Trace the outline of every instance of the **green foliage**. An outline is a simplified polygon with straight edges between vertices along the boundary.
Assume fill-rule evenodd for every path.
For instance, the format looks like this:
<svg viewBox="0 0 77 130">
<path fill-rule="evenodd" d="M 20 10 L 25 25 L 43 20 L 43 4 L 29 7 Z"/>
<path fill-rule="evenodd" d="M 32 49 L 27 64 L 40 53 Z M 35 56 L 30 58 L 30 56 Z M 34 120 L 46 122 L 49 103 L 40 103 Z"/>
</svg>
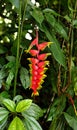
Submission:
<svg viewBox="0 0 77 130">
<path fill-rule="evenodd" d="M 22 85 L 24 88 L 25 89 L 27 89 L 30 85 L 30 81 L 28 71 L 26 68 L 22 67 L 20 70 L 20 78 Z"/>
<path fill-rule="evenodd" d="M 65 58 L 63 53 L 57 40 L 55 36 L 55 35 L 52 34 L 51 36 L 51 34 L 48 30 L 45 25 L 43 26 L 42 27 L 42 31 L 45 32 L 46 35 L 49 40 L 53 42 L 51 46 L 50 45 L 50 50 L 51 50 L 55 59 L 62 65 L 66 68 Z"/>
<path fill-rule="evenodd" d="M 0 87 L 1 89 L 2 85 L 4 79 L 7 75 L 5 69 L 3 67 L 0 71 Z"/>
<path fill-rule="evenodd" d="M 12 4 L 13 5 L 18 9 L 19 9 L 19 0 L 14 1 L 16 0 L 9 0 Z"/>
<path fill-rule="evenodd" d="M 19 117 L 15 117 L 11 123 L 8 129 L 9 130 L 18 130 L 16 129 L 22 130 L 26 130 L 24 127 L 24 125 L 22 121 Z"/>
<path fill-rule="evenodd" d="M 26 115 L 30 117 L 30 116 L 36 119 L 40 119 L 38 118 L 43 116 L 43 110 L 37 105 L 33 103 L 32 103 L 30 107 L 28 108 L 30 109 L 28 109 L 22 113 L 26 118 Z"/>
<path fill-rule="evenodd" d="M 50 112 L 48 116 L 48 121 L 50 121 L 59 116 L 61 116 L 62 113 L 65 108 L 66 103 L 66 99 L 65 96 L 63 96 L 55 100 L 53 104 L 50 109 Z"/>
<path fill-rule="evenodd" d="M 26 126 L 27 130 L 30 130 L 31 128 L 37 130 L 42 130 L 41 126 L 39 124 L 33 117 L 27 116 L 29 117 L 26 116 L 24 120 L 24 125 Z M 24 116 L 24 115 L 23 114 L 23 116 Z"/>
<path fill-rule="evenodd" d="M 2 0 L 0 3 L 0 130 L 40 130 L 44 129 L 51 130 L 77 130 L 77 103 L 76 99 L 77 93 L 77 34 L 77 0 L 58 0 L 36 0 L 34 4 L 29 0 Z M 32 56 L 28 53 L 27 54 L 27 49 L 31 43 L 32 40 L 36 37 L 35 34 L 36 30 L 39 30 L 39 43 L 46 41 L 53 43 L 49 47 L 42 51 L 43 52 L 52 54 L 47 57 L 47 61 L 49 61 L 49 65 L 45 66 L 49 69 L 46 72 L 47 77 L 44 80 L 43 86 L 39 93 L 39 97 L 31 97 L 32 91 L 29 89 L 31 84 L 30 79 L 29 66 L 29 62 L 30 61 L 26 60 Z M 27 34 L 31 36 L 28 40 Z M 38 48 L 34 46 L 34 50 Z"/>
<path fill-rule="evenodd" d="M 67 121 L 70 127 L 74 129 L 72 130 L 76 130 L 77 128 L 77 118 L 75 118 L 66 113 L 64 113 L 65 118 Z"/>
<path fill-rule="evenodd" d="M 42 15 L 42 11 L 34 9 L 33 10 L 31 13 L 31 14 L 40 25 L 43 21 L 44 19 L 43 13 Z"/>
<path fill-rule="evenodd" d="M 32 100 L 28 99 L 26 99 L 21 101 L 17 104 L 16 109 L 16 111 L 19 112 L 23 112 L 25 110 L 29 109 L 30 106 L 32 102 Z"/>
<path fill-rule="evenodd" d="M 9 99 L 3 99 L 3 103 L 5 107 L 6 106 L 7 109 L 12 112 L 15 112 L 15 108 L 16 106 L 14 102 L 15 101 L 13 101 Z"/>
<path fill-rule="evenodd" d="M 5 68 L 8 69 L 8 75 L 6 81 L 6 89 L 9 90 L 10 88 L 15 75 L 15 67 L 16 63 L 15 65 L 15 60 L 16 59 L 12 59 L 13 58 L 15 57 L 11 57 L 10 56 L 8 60 L 10 60 L 10 59 L 11 58 L 11 60 L 6 64 Z M 13 60 L 14 60 L 14 61 L 13 62 Z"/>
<path fill-rule="evenodd" d="M 41 130 L 42 129 L 40 125 L 36 120 L 37 119 L 43 115 L 43 112 L 41 108 L 35 104 L 33 103 L 32 105 L 32 101 L 31 99 L 27 99 L 21 100 L 21 95 L 17 95 L 14 99 L 15 100 L 13 101 L 9 99 L 2 99 L 2 104 L 6 107 L 0 107 L 0 128 L 4 129 L 4 125 L 5 127 L 8 125 L 5 125 L 8 120 L 9 117 L 10 119 L 10 116 L 15 116 L 14 117 L 12 121 L 10 121 L 10 126 L 9 124 L 8 130 L 18 130 L 16 129 L 25 130 L 30 130 L 32 126 L 33 130 L 34 128 L 37 129 Z M 14 101 L 16 101 L 17 99 L 17 101 L 16 105 Z M 29 122 L 30 120 L 30 124 Z M 10 114 L 11 112 L 11 115 Z"/>
<path fill-rule="evenodd" d="M 53 15 L 50 14 L 50 10 L 49 12 L 45 13 L 46 20 L 47 20 L 57 33 L 58 33 L 67 40 L 68 38 L 67 34 L 64 28 L 61 24 L 61 23 L 58 22 Z"/>
<path fill-rule="evenodd" d="M 7 111 L 4 107 L 0 107 L 0 129 L 3 130 L 7 122 L 9 111 Z"/>
<path fill-rule="evenodd" d="M 43 116 L 43 110 L 37 105 L 33 103 L 32 103 L 30 107 L 28 108 L 30 109 L 25 110 L 27 111 L 22 112 L 22 117 L 23 115 L 24 119 L 23 121 L 25 126 L 27 130 L 30 130 L 31 128 L 37 130 L 42 130 L 42 129 L 38 122 L 37 123 L 37 119 L 39 119 L 39 117 Z"/>
<path fill-rule="evenodd" d="M 7 49 L 2 45 L 0 45 L 0 54 L 3 54 L 7 52 Z"/>
</svg>

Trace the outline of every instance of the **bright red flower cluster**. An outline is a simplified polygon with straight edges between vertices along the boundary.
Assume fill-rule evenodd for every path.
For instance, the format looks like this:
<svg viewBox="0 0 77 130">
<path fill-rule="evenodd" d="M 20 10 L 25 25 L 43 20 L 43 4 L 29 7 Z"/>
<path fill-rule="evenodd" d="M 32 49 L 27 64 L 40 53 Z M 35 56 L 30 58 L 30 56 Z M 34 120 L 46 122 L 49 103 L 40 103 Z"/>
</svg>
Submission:
<svg viewBox="0 0 77 130">
<path fill-rule="evenodd" d="M 46 78 L 45 72 L 47 69 L 46 65 L 49 65 L 49 61 L 46 61 L 47 56 L 51 54 L 50 53 L 46 53 L 40 54 L 40 52 L 46 48 L 51 42 L 44 42 L 40 44 L 38 44 L 38 30 L 36 33 L 36 37 L 31 43 L 28 50 L 26 51 L 29 52 L 32 56 L 32 58 L 28 58 L 28 59 L 30 62 L 29 66 L 30 66 L 31 81 L 30 87 L 33 91 L 32 95 L 39 95 L 38 91 L 41 87 L 41 86 L 44 81 L 45 76 Z M 35 48 L 37 49 L 32 49 L 33 46 L 37 47 Z"/>
</svg>

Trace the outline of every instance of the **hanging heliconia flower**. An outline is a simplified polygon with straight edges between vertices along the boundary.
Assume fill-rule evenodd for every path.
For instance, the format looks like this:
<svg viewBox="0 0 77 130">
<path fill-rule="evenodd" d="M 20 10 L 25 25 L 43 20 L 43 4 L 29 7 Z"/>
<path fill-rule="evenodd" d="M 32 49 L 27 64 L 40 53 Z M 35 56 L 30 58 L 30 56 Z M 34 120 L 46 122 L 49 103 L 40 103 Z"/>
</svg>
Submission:
<svg viewBox="0 0 77 130">
<path fill-rule="evenodd" d="M 29 52 L 32 56 L 32 58 L 28 58 L 28 59 L 30 62 L 29 66 L 30 66 L 31 81 L 30 86 L 30 87 L 33 91 L 32 95 L 39 95 L 38 90 L 43 86 L 41 86 L 44 81 L 45 76 L 46 77 L 45 73 L 47 69 L 47 67 L 45 66 L 49 65 L 49 61 L 46 60 L 47 56 L 51 54 L 50 53 L 46 53 L 40 54 L 40 51 L 44 50 L 47 46 L 50 46 L 48 45 L 52 42 L 45 42 L 38 44 L 38 31 L 36 31 L 36 37 L 31 43 L 27 51 L 25 52 Z M 37 47 L 35 48 L 37 49 L 32 49 L 33 46 Z"/>
</svg>

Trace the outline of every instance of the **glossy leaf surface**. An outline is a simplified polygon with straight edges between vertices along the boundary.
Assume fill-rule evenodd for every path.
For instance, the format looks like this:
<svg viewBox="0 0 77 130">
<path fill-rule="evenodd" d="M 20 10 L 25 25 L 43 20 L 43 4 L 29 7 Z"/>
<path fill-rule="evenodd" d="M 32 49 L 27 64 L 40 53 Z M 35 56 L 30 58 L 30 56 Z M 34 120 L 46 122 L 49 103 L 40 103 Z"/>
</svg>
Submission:
<svg viewBox="0 0 77 130">
<path fill-rule="evenodd" d="M 16 116 L 12 121 L 9 126 L 8 130 L 26 130 L 26 128 L 25 128 L 23 123 L 21 119 L 20 118 Z"/>
<path fill-rule="evenodd" d="M 28 109 L 30 106 L 32 102 L 33 101 L 29 99 L 25 99 L 21 101 L 17 104 L 16 111 L 18 112 L 22 112 Z"/>
</svg>

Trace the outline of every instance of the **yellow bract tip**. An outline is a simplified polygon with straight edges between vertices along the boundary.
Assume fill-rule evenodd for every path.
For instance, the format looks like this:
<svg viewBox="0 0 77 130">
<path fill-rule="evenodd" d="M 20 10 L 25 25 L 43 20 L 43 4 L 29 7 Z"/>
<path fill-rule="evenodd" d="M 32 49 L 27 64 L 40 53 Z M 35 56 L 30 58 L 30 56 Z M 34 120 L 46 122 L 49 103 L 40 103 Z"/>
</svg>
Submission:
<svg viewBox="0 0 77 130">
<path fill-rule="evenodd" d="M 48 42 L 48 48 L 52 43 L 54 42 Z"/>
<path fill-rule="evenodd" d="M 43 77 L 43 79 L 47 77 L 48 76 L 44 74 Z"/>
<path fill-rule="evenodd" d="M 37 89 L 38 90 L 40 90 L 42 87 L 40 84 Z"/>
<path fill-rule="evenodd" d="M 45 65 L 49 65 L 49 61 L 45 61 Z"/>
<path fill-rule="evenodd" d="M 30 51 L 26 50 L 24 51 L 27 53 Z"/>
<path fill-rule="evenodd" d="M 47 53 L 47 56 L 51 55 L 51 53 Z"/>
<path fill-rule="evenodd" d="M 32 47 L 33 46 L 28 46 L 30 47 L 26 50 L 25 51 L 26 53 L 30 53 L 29 52 Z"/>
<path fill-rule="evenodd" d="M 34 91 L 31 96 L 33 97 L 34 96 L 39 96 L 39 93 L 38 92 L 34 93 Z"/>
</svg>

